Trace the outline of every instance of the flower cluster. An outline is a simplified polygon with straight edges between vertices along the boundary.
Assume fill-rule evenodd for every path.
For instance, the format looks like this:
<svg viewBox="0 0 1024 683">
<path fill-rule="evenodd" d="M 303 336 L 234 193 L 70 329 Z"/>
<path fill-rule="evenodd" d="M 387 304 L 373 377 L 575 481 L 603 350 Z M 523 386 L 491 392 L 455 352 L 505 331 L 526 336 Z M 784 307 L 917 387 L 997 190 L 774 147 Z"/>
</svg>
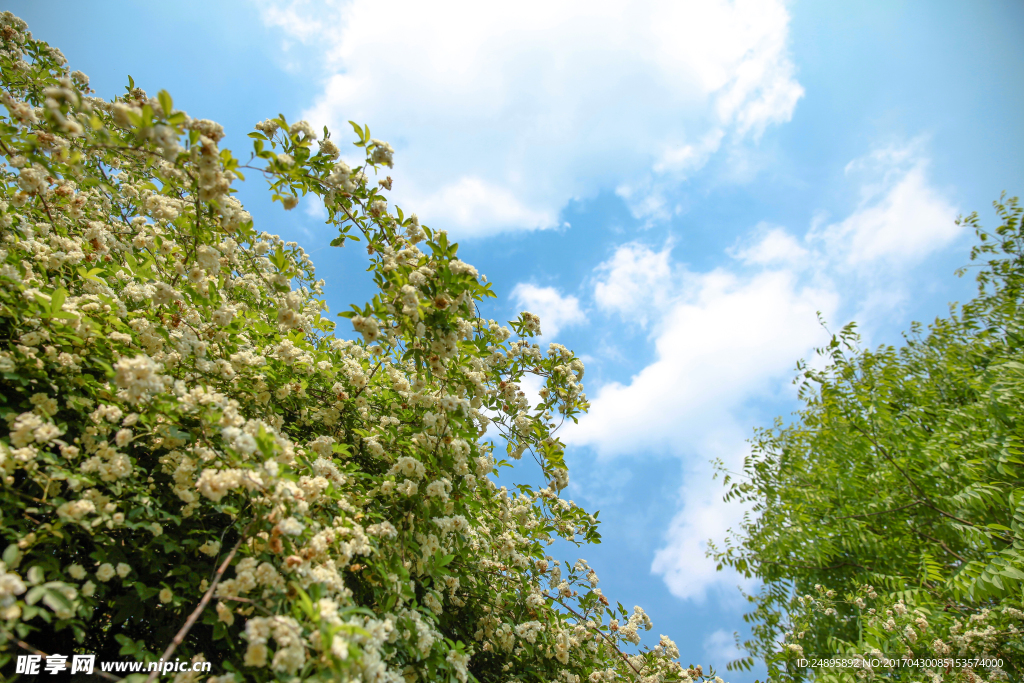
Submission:
<svg viewBox="0 0 1024 683">
<path fill-rule="evenodd" d="M 892 599 L 878 593 L 872 585 L 860 585 L 855 593 L 840 597 L 837 592 L 816 584 L 812 594 L 794 596 L 796 618 L 784 635 L 786 643 L 779 655 L 791 664 L 806 654 L 801 644 L 807 631 L 815 627 L 817 618 L 859 619 L 863 626 L 860 642 L 842 643 L 842 656 L 860 663 L 843 674 L 850 680 L 927 680 L 931 683 L 984 683 L 1010 680 L 1006 671 L 992 662 L 1006 661 L 1007 654 L 1014 652 L 1024 636 L 1024 614 L 1019 605 L 1004 604 L 996 608 L 969 609 L 964 605 L 936 605 L 924 594 L 917 594 L 919 602 L 913 602 L 914 591 L 904 592 L 905 598 Z"/>
<path fill-rule="evenodd" d="M 582 362 L 565 347 L 534 344 L 541 322 L 529 312 L 507 325 L 478 317 L 477 303 L 493 294 L 484 277 L 457 257 L 458 245 L 387 202 L 390 177 L 372 186 L 370 176 L 394 162 L 394 149 L 353 124 L 365 161 L 352 168 L 328 133 L 280 117 L 257 123 L 251 159 L 244 163 L 219 146 L 226 135 L 219 124 L 177 111 L 168 92 L 152 98 L 132 82 L 112 103 L 91 96 L 85 75 L 68 72 L 60 52 L 32 38 L 23 22 L 6 12 L 0 16 L 4 116 L 0 116 L 0 390 L 7 429 L 0 438 L 0 533 L 5 541 L 0 568 L 0 654 L 26 643 L 45 652 L 79 648 L 105 658 L 157 659 L 165 651 L 219 662 L 228 680 L 505 681 L 703 680 L 714 675 L 679 665 L 676 645 L 664 635 L 656 648 L 632 649 L 651 622 L 642 610 L 612 609 L 586 563 L 558 565 L 544 551 L 557 537 L 579 544 L 598 540 L 596 518 L 559 495 L 569 481 L 556 426 L 586 410 Z M 286 210 L 310 192 L 323 199 L 336 246 L 364 241 L 378 292 L 371 302 L 340 314 L 351 322 L 355 341 L 336 335 L 311 259 L 297 244 L 260 231 L 232 193 L 247 171 L 263 176 Z M 496 467 L 529 453 L 551 482 L 543 488 L 498 486 Z M 530 374 L 544 385 L 534 405 L 521 387 Z M 205 597 L 183 641 L 171 639 Z M 501 439 L 481 440 L 489 427 Z"/>
</svg>

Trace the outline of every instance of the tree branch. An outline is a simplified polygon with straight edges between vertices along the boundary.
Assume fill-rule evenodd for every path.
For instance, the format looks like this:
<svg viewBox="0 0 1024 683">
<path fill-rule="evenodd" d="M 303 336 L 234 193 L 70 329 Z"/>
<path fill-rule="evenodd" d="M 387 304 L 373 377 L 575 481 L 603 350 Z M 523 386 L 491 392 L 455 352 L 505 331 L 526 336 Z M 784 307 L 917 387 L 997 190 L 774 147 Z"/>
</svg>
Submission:
<svg viewBox="0 0 1024 683">
<path fill-rule="evenodd" d="M 199 617 L 205 609 L 222 577 L 245 537 L 244 532 L 218 569 L 215 578 L 198 604 L 161 656 L 161 660 L 168 661 L 176 649 L 182 642 Z M 152 671 L 144 683 L 152 683 L 160 672 Z"/>
<path fill-rule="evenodd" d="M 959 560 L 966 565 L 968 560 L 948 547 L 945 543 L 938 539 L 934 538 L 919 530 L 916 531 L 923 537 L 941 546 L 945 551 Z"/>
<path fill-rule="evenodd" d="M 851 419 L 850 424 L 854 429 L 863 435 L 874 445 L 878 452 L 896 468 L 918 494 L 920 503 L 933 510 L 941 515 L 972 527 L 978 527 L 978 525 L 958 517 L 941 509 L 934 504 L 923 491 L 895 461 L 885 448 L 880 445 L 869 433 L 858 425 Z M 1008 543 L 1012 540 L 986 529 L 986 532 L 1003 541 Z"/>
</svg>

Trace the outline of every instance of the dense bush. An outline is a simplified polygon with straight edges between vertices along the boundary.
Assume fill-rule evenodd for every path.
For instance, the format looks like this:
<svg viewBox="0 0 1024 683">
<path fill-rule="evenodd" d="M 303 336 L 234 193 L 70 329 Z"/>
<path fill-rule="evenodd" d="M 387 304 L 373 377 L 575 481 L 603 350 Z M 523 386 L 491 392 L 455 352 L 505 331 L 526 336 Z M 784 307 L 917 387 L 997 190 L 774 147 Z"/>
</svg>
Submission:
<svg viewBox="0 0 1024 683">
<path fill-rule="evenodd" d="M 1020 680 L 1024 673 L 1024 291 L 1024 227 L 1016 200 L 995 204 L 1001 224 L 992 234 L 982 229 L 975 214 L 964 220 L 980 238 L 970 257 L 978 263 L 978 296 L 927 328 L 913 327 L 903 346 L 861 351 L 852 325 L 846 328 L 821 353 L 830 361 L 820 371 L 801 365 L 800 394 L 804 406 L 793 423 L 757 431 L 742 477 L 728 479 L 730 497 L 748 502 L 752 510 L 735 534 L 712 552 L 720 561 L 762 581 L 761 591 L 752 597 L 753 638 L 745 644 L 753 656 L 766 658 L 772 679 L 951 681 Z M 948 666 L 803 669 L 796 660 L 838 656 L 866 661 L 882 656 L 923 661 L 952 658 Z M 963 659 L 1002 659 L 1002 666 L 965 665 Z"/>
<path fill-rule="evenodd" d="M 280 117 L 256 125 L 253 156 L 244 164 L 220 146 L 222 126 L 178 112 L 166 91 L 151 99 L 133 83 L 112 103 L 91 96 L 86 75 L 68 70 L 61 52 L 31 37 L 22 21 L 5 12 L 0 19 L 2 93 L 0 189 L 0 408 L 7 425 L 0 443 L 3 562 L 0 566 L 0 667 L 21 651 L 96 653 L 99 659 L 206 658 L 226 680 L 508 681 L 688 680 L 706 678 L 698 668 L 682 668 L 671 639 L 636 653 L 639 629 L 651 627 L 643 610 L 610 606 L 586 562 L 561 565 L 544 553 L 555 537 L 579 543 L 598 540 L 596 518 L 558 495 L 569 481 L 555 427 L 586 409 L 582 363 L 565 347 L 530 342 L 540 331 L 538 318 L 525 312 L 508 327 L 477 316 L 477 303 L 492 294 L 484 278 L 457 257 L 457 245 L 387 202 L 391 180 L 368 177 L 392 163 L 393 150 L 356 125 L 357 146 L 365 160 L 350 168 L 330 134 Z M 362 339 L 336 338 L 310 258 L 300 247 L 260 231 L 234 196 L 233 184 L 249 172 L 263 175 L 286 210 L 310 192 L 323 199 L 337 244 L 363 242 L 379 292 L 370 303 L 344 313 Z M 551 483 L 542 489 L 496 486 L 494 468 L 529 453 Z M 532 405 L 519 384 L 527 373 L 543 379 L 538 405 Z M 500 433 L 498 453 L 483 436 L 488 427 Z"/>
</svg>

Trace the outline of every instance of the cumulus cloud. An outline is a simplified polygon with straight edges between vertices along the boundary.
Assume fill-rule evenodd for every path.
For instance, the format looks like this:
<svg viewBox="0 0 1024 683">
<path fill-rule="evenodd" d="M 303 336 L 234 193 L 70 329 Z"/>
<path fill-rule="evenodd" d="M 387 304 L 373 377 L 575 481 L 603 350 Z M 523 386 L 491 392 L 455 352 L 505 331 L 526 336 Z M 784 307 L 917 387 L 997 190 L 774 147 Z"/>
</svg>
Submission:
<svg viewBox="0 0 1024 683">
<path fill-rule="evenodd" d="M 656 359 L 625 384 L 614 382 L 601 387 L 592 397 L 590 412 L 567 430 L 564 438 L 573 445 L 588 445 L 604 456 L 642 452 L 649 449 L 679 453 L 687 440 L 679 441 L 679 433 L 700 432 L 745 399 L 767 389 L 769 380 L 783 376 L 820 338 L 822 333 L 816 319 L 816 310 L 829 315 L 836 309 L 837 295 L 829 289 L 800 285 L 792 272 L 770 270 L 748 278 L 720 269 L 704 274 L 691 274 L 682 280 L 683 295 L 665 311 L 655 342 Z"/>
<path fill-rule="evenodd" d="M 817 220 L 799 236 L 782 226 L 761 223 L 729 250 L 733 263 L 705 273 L 692 272 L 672 260 L 669 245 L 659 252 L 636 242 L 625 244 L 594 270 L 594 299 L 599 309 L 642 323 L 650 319 L 655 359 L 626 382 L 611 382 L 590 391 L 592 409 L 575 425 L 567 425 L 563 438 L 569 445 L 589 447 L 604 459 L 664 452 L 679 457 L 686 482 L 680 491 L 680 507 L 665 531 L 664 544 L 652 562 L 652 571 L 662 576 L 673 595 L 701 600 L 712 586 L 732 586 L 743 582 L 735 572 L 718 572 L 704 554 L 707 538 L 724 538 L 726 529 L 739 523 L 744 509 L 721 501 L 722 486 L 711 482 L 710 458 L 718 458 L 731 470 L 741 469 L 750 430 L 744 412 L 752 400 L 786 390 L 796 360 L 807 357 L 829 337 L 817 321 L 817 312 L 836 325 L 852 313 L 861 325 L 884 319 L 900 299 L 912 275 L 913 266 L 960 235 L 953 205 L 927 178 L 928 161 L 917 141 L 907 145 L 879 148 L 848 164 L 846 171 L 858 200 L 853 211 L 840 221 Z"/>
<path fill-rule="evenodd" d="M 602 458 L 665 452 L 680 457 L 686 483 L 680 491 L 680 507 L 665 532 L 664 545 L 654 558 L 651 572 L 661 575 L 672 594 L 684 598 L 702 599 L 713 585 L 732 587 L 743 582 L 734 572 L 718 572 L 704 554 L 708 538 L 723 538 L 727 529 L 740 521 L 743 509 L 723 502 L 721 485 L 712 481 L 709 459 L 720 458 L 732 471 L 741 467 L 749 430 L 739 413 L 751 398 L 775 394 L 788 381 L 796 361 L 827 340 L 827 333 L 818 325 L 816 312 L 834 317 L 840 300 L 828 283 L 801 283 L 799 276 L 790 270 L 764 270 L 751 274 L 719 269 L 705 273 L 688 272 L 676 265 L 676 276 L 659 284 L 664 290 L 678 293 L 655 321 L 655 360 L 625 383 L 612 382 L 590 392 L 592 409 L 575 425 L 566 425 L 561 438 L 572 446 L 588 446 Z M 626 245 L 602 267 L 602 273 L 638 261 L 636 245 Z"/>
<path fill-rule="evenodd" d="M 498 3 L 257 0 L 263 19 L 290 40 L 304 41 L 321 53 L 323 90 L 305 117 L 343 132 L 349 119 L 370 123 L 375 135 L 396 146 L 395 197 L 415 209 L 425 222 L 469 235 L 557 227 L 559 213 L 569 200 L 629 185 L 628 201 L 635 211 L 649 211 L 666 202 L 667 190 L 701 168 L 722 145 L 753 144 L 768 126 L 789 120 L 802 93 L 787 49 L 789 18 L 783 0 L 710 0 L 700 3 L 649 0 L 633 3 L 581 0 L 553 3 L 530 0 L 511 6 Z"/>
<path fill-rule="evenodd" d="M 677 293 L 656 318 L 655 360 L 625 383 L 611 382 L 590 393 L 592 407 L 577 425 L 566 425 L 561 437 L 568 445 L 589 447 L 603 459 L 657 452 L 679 456 L 686 481 L 680 492 L 680 507 L 665 531 L 664 544 L 653 559 L 652 572 L 662 576 L 669 590 L 677 597 L 702 600 L 713 585 L 731 587 L 745 582 L 735 572 L 718 572 L 704 554 L 708 538 L 723 538 L 727 529 L 740 521 L 743 509 L 723 502 L 720 484 L 712 481 L 709 459 L 718 458 L 734 471 L 742 466 L 749 426 L 742 423 L 739 412 L 752 397 L 772 394 L 788 380 L 795 362 L 828 338 L 815 317 L 818 311 L 831 318 L 839 305 L 838 293 L 825 284 L 801 284 L 798 274 L 786 269 L 769 269 L 750 274 L 719 269 L 706 273 L 691 273 L 650 251 L 629 243 L 598 269 L 603 275 L 618 272 L 636 276 L 644 271 L 633 265 L 651 260 L 676 273 L 658 284 L 663 290 Z M 626 275 L 619 289 L 610 289 L 615 280 L 597 282 L 606 286 L 599 301 L 613 302 L 623 313 L 645 291 Z"/>
<path fill-rule="evenodd" d="M 809 250 L 800 244 L 799 240 L 780 226 L 772 226 L 762 223 L 744 240 L 745 244 L 729 249 L 730 255 L 742 262 L 751 265 L 778 265 L 801 268 L 807 265 L 810 254 Z"/>
<path fill-rule="evenodd" d="M 671 293 L 675 285 L 671 260 L 671 245 L 667 244 L 659 253 L 640 243 L 631 243 L 618 248 L 609 260 L 599 265 L 596 270 L 597 277 L 594 289 L 594 300 L 601 309 L 614 312 L 645 325 L 652 314 L 656 314 L 671 297 Z"/>
<path fill-rule="evenodd" d="M 797 268 L 812 267 L 837 274 L 868 275 L 876 277 L 881 270 L 897 277 L 932 253 L 946 247 L 963 233 L 963 227 L 956 224 L 957 209 L 942 192 L 930 182 L 927 172 L 930 161 L 920 148 L 920 140 L 903 145 L 880 148 L 850 162 L 845 169 L 846 174 L 857 186 L 854 192 L 860 197 L 855 209 L 841 221 L 829 222 L 825 216 L 818 216 L 802 237 L 795 236 L 784 227 L 761 223 L 729 250 L 730 255 L 747 265 L 782 266 Z"/>
<path fill-rule="evenodd" d="M 581 308 L 578 298 L 570 295 L 564 296 L 554 287 L 542 287 L 528 283 L 518 283 L 511 293 L 511 299 L 517 307 L 540 316 L 542 333 L 545 339 L 551 340 L 565 327 L 586 322 L 586 316 Z"/>
<path fill-rule="evenodd" d="M 723 540 L 728 534 L 729 529 L 738 527 L 747 509 L 733 502 L 723 502 L 721 483 L 712 480 L 712 469 L 706 462 L 695 462 L 690 460 L 685 476 L 687 483 L 680 493 L 681 508 L 674 514 L 664 534 L 664 545 L 656 552 L 651 565 L 651 573 L 661 576 L 672 595 L 685 599 L 704 601 L 709 591 L 716 587 L 728 589 L 739 586 L 749 593 L 756 585 L 756 580 L 747 579 L 732 569 L 716 570 L 716 564 L 705 556 L 708 539 Z M 717 457 L 733 471 L 741 467 L 748 450 L 742 439 L 747 427 L 736 424 L 718 424 L 713 434 L 704 436 L 699 443 L 702 457 L 706 459 Z"/>
<path fill-rule="evenodd" d="M 463 177 L 440 188 L 434 193 L 421 198 L 416 204 L 419 212 L 426 216 L 442 218 L 443 222 L 466 226 L 478 223 L 488 225 L 512 225 L 527 229 L 538 229 L 554 226 L 557 221 L 557 213 L 542 208 L 538 209 L 529 207 L 519 200 L 512 191 L 503 186 L 492 184 L 478 177 Z"/>
<path fill-rule="evenodd" d="M 810 242 L 819 244 L 850 267 L 862 267 L 873 262 L 889 267 L 893 264 L 904 266 L 914 265 L 927 255 L 946 246 L 962 233 L 962 227 L 955 224 L 956 208 L 936 189 L 930 185 L 927 176 L 928 158 L 915 150 L 916 144 L 882 148 L 852 162 L 845 167 L 847 175 L 865 177 L 861 190 L 861 201 L 856 211 L 842 221 L 815 229 L 808 236 Z"/>
</svg>

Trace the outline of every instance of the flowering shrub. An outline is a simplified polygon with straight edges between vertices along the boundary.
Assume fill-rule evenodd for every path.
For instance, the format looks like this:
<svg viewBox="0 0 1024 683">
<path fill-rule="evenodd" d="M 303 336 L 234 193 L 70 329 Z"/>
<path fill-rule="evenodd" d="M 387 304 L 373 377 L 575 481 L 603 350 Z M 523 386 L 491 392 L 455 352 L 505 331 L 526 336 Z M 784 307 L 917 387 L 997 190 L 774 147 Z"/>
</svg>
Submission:
<svg viewBox="0 0 1024 683">
<path fill-rule="evenodd" d="M 902 348 L 859 349 L 852 324 L 839 333 L 822 353 L 831 362 L 820 370 L 801 365 L 800 395 L 805 405 L 791 425 L 757 431 L 741 478 L 728 478 L 728 497 L 748 501 L 754 510 L 732 536 L 712 551 L 718 561 L 763 581 L 759 593 L 751 597 L 753 636 L 746 644 L 749 654 L 766 659 L 771 680 L 856 680 L 867 677 L 918 682 L 1020 680 L 1024 673 L 1024 394 L 1024 212 L 1014 199 L 995 204 L 1001 223 L 992 233 L 982 229 L 975 214 L 964 220 L 979 236 L 970 258 L 978 262 L 978 295 L 925 329 L 915 324 Z M 954 659 L 950 666 L 837 671 L 796 667 L 796 659 L 845 655 L 866 657 L 876 651 L 893 658 L 928 661 L 940 656 Z"/>
<path fill-rule="evenodd" d="M 677 663 L 678 648 L 664 635 L 657 647 L 623 653 L 651 623 L 642 610 L 611 606 L 586 562 L 557 564 L 544 551 L 556 536 L 577 543 L 598 541 L 596 517 L 558 496 L 569 480 L 555 426 L 587 409 L 581 361 L 559 344 L 543 350 L 530 339 L 541 331 L 538 317 L 525 312 L 508 327 L 477 316 L 476 303 L 493 295 L 484 277 L 457 257 L 458 245 L 387 202 L 391 178 L 372 182 L 369 175 L 393 164 L 393 149 L 353 123 L 365 162 L 347 166 L 329 133 L 279 117 L 257 124 L 252 157 L 244 164 L 220 146 L 222 126 L 177 111 L 168 92 L 151 99 L 133 83 L 112 103 L 91 96 L 86 75 L 68 71 L 60 51 L 32 38 L 21 19 L 0 15 L 2 99 L 0 186 L 0 410 L 8 426 L 1 440 L 0 666 L 19 649 L 96 653 L 100 659 L 182 657 L 213 661 L 221 683 L 232 680 L 479 681 L 689 681 L 714 677 Z M 342 314 L 362 339 L 336 338 L 311 260 L 298 245 L 259 231 L 232 192 L 250 170 L 267 177 L 274 199 L 290 210 L 309 192 L 323 198 L 338 245 L 364 240 L 378 292 L 370 303 Z M 496 486 L 495 468 L 529 452 L 550 482 L 545 488 Z M 539 404 L 533 406 L 520 386 L 527 373 L 543 378 Z M 481 438 L 489 425 L 503 436 L 504 452 Z"/>
</svg>

